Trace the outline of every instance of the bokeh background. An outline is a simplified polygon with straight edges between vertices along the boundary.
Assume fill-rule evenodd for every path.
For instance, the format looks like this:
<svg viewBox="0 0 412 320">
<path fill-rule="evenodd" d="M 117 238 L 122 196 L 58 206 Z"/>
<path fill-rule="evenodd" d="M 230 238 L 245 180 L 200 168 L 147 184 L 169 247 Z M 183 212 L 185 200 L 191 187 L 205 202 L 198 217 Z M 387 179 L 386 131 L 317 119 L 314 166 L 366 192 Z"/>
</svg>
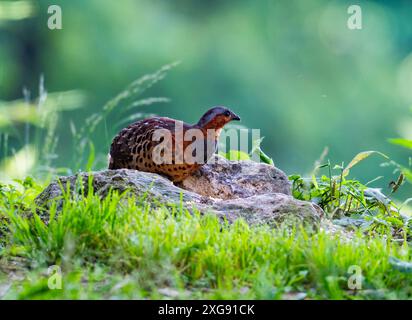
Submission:
<svg viewBox="0 0 412 320">
<path fill-rule="evenodd" d="M 334 163 L 348 162 L 360 151 L 377 150 L 406 165 L 411 152 L 389 143 L 387 138 L 412 138 L 412 3 L 408 1 L 356 1 L 362 8 L 363 30 L 347 29 L 348 8 L 352 1 L 286 1 L 264 0 L 257 1 L 121 0 L 75 0 L 27 1 L 0 1 L 0 153 L 3 179 L 30 173 L 45 161 L 48 143 L 55 143 L 54 154 L 47 159 L 52 167 L 59 168 L 85 169 L 75 167 L 73 132 L 84 126 L 86 117 L 101 111 L 103 106 L 139 76 L 150 73 L 171 62 L 180 61 L 179 65 L 168 72 L 167 77 L 145 92 L 142 97 L 165 97 L 171 100 L 167 103 L 156 103 L 138 107 L 139 112 L 154 113 L 194 122 L 212 105 L 226 105 L 242 116 L 242 125 L 251 128 L 259 128 L 265 139 L 261 147 L 288 174 L 309 172 L 325 147 L 330 147 L 327 157 Z M 113 135 L 119 127 L 119 110 L 100 124 L 94 133 L 95 169 L 102 168 Z M 381 167 L 382 158 L 377 157 L 366 160 L 353 171 L 353 175 L 365 182 L 378 176 L 385 176 L 373 185 L 384 187 L 393 178 L 392 167 Z M 24 105 L 34 108 L 39 107 L 39 84 L 41 93 L 47 91 L 48 108 L 53 110 L 55 129 L 47 131 L 29 114 Z M 53 4 L 61 5 L 63 15 L 63 30 L 49 30 L 47 26 L 47 7 Z M 29 154 L 32 159 L 19 167 L 17 159 L 27 159 Z"/>
</svg>

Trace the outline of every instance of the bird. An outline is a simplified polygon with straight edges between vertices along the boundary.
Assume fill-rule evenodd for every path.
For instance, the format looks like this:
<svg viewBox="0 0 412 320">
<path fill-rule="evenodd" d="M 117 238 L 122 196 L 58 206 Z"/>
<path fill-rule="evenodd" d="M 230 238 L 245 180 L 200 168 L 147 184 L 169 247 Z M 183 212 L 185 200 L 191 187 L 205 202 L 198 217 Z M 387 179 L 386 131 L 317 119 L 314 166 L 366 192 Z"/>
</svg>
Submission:
<svg viewBox="0 0 412 320">
<path fill-rule="evenodd" d="M 174 183 L 180 182 L 191 175 L 207 162 L 216 151 L 219 138 L 221 131 L 226 124 L 232 121 L 240 121 L 240 117 L 225 106 L 217 106 L 210 109 L 202 116 L 198 122 L 192 125 L 184 122 L 166 117 L 154 117 L 136 121 L 120 131 L 114 138 L 110 146 L 109 161 L 109 170 L 126 169 L 131 169 L 163 175 Z M 191 136 L 191 139 L 183 139 L 187 135 Z"/>
</svg>

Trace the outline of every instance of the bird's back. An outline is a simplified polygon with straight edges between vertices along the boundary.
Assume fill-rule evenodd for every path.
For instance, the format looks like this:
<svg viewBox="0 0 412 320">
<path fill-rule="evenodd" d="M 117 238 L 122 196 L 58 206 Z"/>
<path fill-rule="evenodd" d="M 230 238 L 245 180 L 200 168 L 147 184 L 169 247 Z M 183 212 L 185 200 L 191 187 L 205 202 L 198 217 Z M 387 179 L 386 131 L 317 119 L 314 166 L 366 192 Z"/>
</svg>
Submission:
<svg viewBox="0 0 412 320">
<path fill-rule="evenodd" d="M 195 125 L 189 125 L 184 122 L 164 117 L 156 117 L 135 122 L 119 132 L 112 142 L 110 152 L 109 169 L 120 169 L 124 168 L 156 173 L 165 175 L 175 182 L 181 181 L 205 164 L 215 151 L 220 133 L 224 125 L 233 120 L 241 120 L 238 116 L 225 107 L 219 106 L 207 111 Z M 192 131 L 188 129 L 197 129 Z"/>
<path fill-rule="evenodd" d="M 109 169 L 119 169 L 124 168 L 157 173 L 168 176 L 171 180 L 176 182 L 182 180 L 194 171 L 198 169 L 199 165 L 197 164 L 178 163 L 176 160 L 176 147 L 175 130 L 177 126 L 183 129 L 183 135 L 186 130 L 194 127 L 183 122 L 164 117 L 155 117 L 148 119 L 138 121 L 121 130 L 117 136 L 113 140 L 110 151 Z M 167 130 L 170 134 L 171 139 L 166 143 L 167 147 L 166 153 L 168 150 L 172 157 L 167 163 L 160 163 L 153 158 L 156 156 L 153 149 L 162 141 L 157 141 L 153 140 L 155 131 L 161 129 Z M 185 144 L 181 145 L 184 151 Z"/>
</svg>

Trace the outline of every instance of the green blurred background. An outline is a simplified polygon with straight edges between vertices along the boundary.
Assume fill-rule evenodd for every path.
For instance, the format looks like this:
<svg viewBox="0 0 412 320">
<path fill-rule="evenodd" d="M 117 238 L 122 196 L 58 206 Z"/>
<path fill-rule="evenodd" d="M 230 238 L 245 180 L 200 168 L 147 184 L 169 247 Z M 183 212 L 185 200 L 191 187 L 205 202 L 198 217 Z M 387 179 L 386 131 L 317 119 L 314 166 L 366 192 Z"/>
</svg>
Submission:
<svg viewBox="0 0 412 320">
<path fill-rule="evenodd" d="M 406 165 L 411 152 L 388 143 L 387 139 L 397 137 L 412 138 L 412 3 L 408 1 L 356 1 L 362 8 L 363 30 L 347 29 L 348 7 L 353 1 L 280 1 L 268 0 L 254 1 L 124 0 L 120 1 L 104 0 L 19 1 L 19 10 L 0 11 L 0 98 L 4 105 L 23 96 L 22 90 L 25 86 L 31 93 L 31 100 L 37 96 L 40 76 L 44 75 L 44 86 L 49 93 L 75 90 L 83 98 L 75 100 L 79 108 L 67 108 L 59 113 L 55 135 L 58 139 L 53 166 L 72 168 L 72 128 L 82 126 L 86 117 L 101 110 L 102 106 L 135 79 L 173 61 L 182 62 L 144 96 L 169 97 L 171 102 L 143 107 L 143 111 L 195 122 L 205 110 L 214 105 L 226 105 L 242 116 L 242 124 L 249 128 L 260 128 L 265 139 L 262 147 L 287 174 L 309 172 L 325 146 L 329 147 L 328 157 L 333 163 L 348 162 L 360 151 L 377 150 Z M 372 158 L 359 165 L 352 173 L 365 182 L 383 174 L 386 178 L 374 186 L 385 186 L 392 177 L 392 168 L 380 168 L 381 158 Z M 24 142 L 31 142 L 31 136 L 27 137 L 27 125 L 16 121 L 0 129 L 7 133 L 8 153 L 17 152 Z M 93 137 L 97 155 L 104 158 L 116 129 L 109 118 Z M 63 30 L 47 29 L 47 7 L 53 4 L 61 5 L 63 15 Z M 2 148 L 2 161 L 8 156 Z M 12 112 L 10 107 L 0 112 Z M 102 160 L 96 169 L 103 167 Z"/>
</svg>

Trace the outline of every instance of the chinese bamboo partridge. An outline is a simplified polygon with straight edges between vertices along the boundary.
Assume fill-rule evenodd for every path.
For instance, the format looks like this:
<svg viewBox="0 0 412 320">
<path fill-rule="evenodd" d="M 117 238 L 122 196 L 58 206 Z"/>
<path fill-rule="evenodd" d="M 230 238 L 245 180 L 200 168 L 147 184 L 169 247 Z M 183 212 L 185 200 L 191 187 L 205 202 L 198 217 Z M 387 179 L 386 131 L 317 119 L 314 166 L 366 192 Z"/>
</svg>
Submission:
<svg viewBox="0 0 412 320">
<path fill-rule="evenodd" d="M 124 168 L 156 173 L 164 175 L 174 182 L 180 182 L 201 167 L 215 153 L 221 129 L 231 120 L 241 120 L 238 116 L 225 107 L 214 107 L 206 112 L 196 124 L 192 125 L 166 117 L 155 117 L 138 121 L 121 130 L 113 140 L 110 150 L 109 169 L 120 169 Z"/>
</svg>

